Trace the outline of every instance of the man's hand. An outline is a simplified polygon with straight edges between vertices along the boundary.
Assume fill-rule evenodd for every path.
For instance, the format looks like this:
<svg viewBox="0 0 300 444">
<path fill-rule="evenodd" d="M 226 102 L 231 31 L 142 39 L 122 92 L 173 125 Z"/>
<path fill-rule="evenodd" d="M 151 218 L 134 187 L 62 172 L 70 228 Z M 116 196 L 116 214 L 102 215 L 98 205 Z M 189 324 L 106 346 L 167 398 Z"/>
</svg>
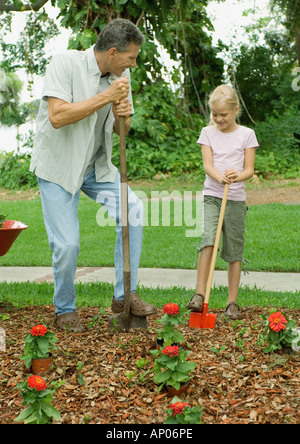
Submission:
<svg viewBox="0 0 300 444">
<path fill-rule="evenodd" d="M 116 80 L 112 83 L 110 87 L 108 88 L 107 93 L 109 95 L 110 101 L 114 103 L 120 101 L 121 101 L 126 98 L 128 98 L 128 96 L 130 88 L 129 83 L 129 79 L 128 77 L 124 77 Z"/>
<path fill-rule="evenodd" d="M 108 89 L 102 93 L 80 102 L 69 103 L 55 97 L 48 97 L 49 117 L 51 123 L 56 130 L 66 125 L 76 123 L 92 114 L 110 103 L 117 103 L 119 106 L 123 100 L 128 100 L 128 96 L 130 88 L 128 76 L 114 81 Z M 127 117 L 131 115 L 131 111 L 129 114 L 129 107 L 124 107 L 124 103 L 119 109 L 117 113 L 121 113 L 125 112 Z"/>
<path fill-rule="evenodd" d="M 130 127 L 131 124 L 132 106 L 128 98 L 121 100 L 114 103 L 112 108 L 115 119 L 114 126 L 114 130 L 116 134 L 120 135 L 119 120 L 120 117 L 125 117 L 125 128 L 126 134 L 128 134 Z"/>
<path fill-rule="evenodd" d="M 132 107 L 131 102 L 127 99 L 129 98 L 124 98 L 126 99 L 123 99 L 114 103 L 113 106 L 112 111 L 113 109 L 113 113 L 116 119 L 119 117 L 123 117 L 127 118 L 131 116 L 132 114 Z"/>
</svg>

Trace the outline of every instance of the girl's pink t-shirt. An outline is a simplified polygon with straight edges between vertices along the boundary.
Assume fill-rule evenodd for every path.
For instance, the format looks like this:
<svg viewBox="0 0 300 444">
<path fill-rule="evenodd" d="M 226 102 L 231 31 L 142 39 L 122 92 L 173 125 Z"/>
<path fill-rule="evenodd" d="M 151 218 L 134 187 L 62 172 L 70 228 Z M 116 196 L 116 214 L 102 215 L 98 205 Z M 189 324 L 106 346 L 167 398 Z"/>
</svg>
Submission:
<svg viewBox="0 0 300 444">
<path fill-rule="evenodd" d="M 202 129 L 201 134 L 197 143 L 200 145 L 206 145 L 211 147 L 213 154 L 213 159 L 214 167 L 219 173 L 223 175 L 226 169 L 233 169 L 239 173 L 244 170 L 244 150 L 251 148 L 258 148 L 259 146 L 255 133 L 252 129 L 240 125 L 234 132 L 228 133 L 221 132 L 215 125 L 211 125 Z M 220 184 L 209 176 L 206 175 L 203 194 L 222 198 L 224 191 L 224 185 Z M 235 201 L 246 201 L 245 182 L 238 182 L 236 183 L 231 183 L 229 187 L 228 199 Z"/>
</svg>

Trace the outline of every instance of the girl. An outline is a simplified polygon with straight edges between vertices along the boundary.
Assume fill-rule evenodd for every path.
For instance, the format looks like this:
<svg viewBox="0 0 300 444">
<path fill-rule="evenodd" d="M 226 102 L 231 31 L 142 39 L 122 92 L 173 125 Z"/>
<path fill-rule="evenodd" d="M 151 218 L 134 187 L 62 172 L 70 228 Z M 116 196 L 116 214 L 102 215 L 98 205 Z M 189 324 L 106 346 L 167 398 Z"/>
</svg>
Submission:
<svg viewBox="0 0 300 444">
<path fill-rule="evenodd" d="M 186 307 L 193 311 L 202 312 L 205 291 L 213 250 L 225 183 L 230 184 L 222 231 L 223 231 L 223 244 L 220 256 L 229 263 L 228 270 L 228 288 L 229 294 L 227 307 L 225 311 L 226 316 L 231 319 L 241 319 L 242 315 L 237 302 L 241 271 L 241 264 L 244 245 L 244 232 L 247 207 L 245 202 L 246 198 L 244 182 L 253 176 L 256 149 L 259 145 L 253 130 L 240 125 L 236 122 L 236 118 L 241 114 L 241 110 L 237 94 L 234 89 L 226 85 L 221 85 L 214 90 L 210 97 L 209 104 L 211 112 L 211 124 L 203 129 L 197 143 L 202 146 L 202 152 L 203 162 L 206 178 L 204 185 L 204 208 L 203 212 L 204 224 L 197 273 L 197 286 L 196 293 Z"/>
</svg>

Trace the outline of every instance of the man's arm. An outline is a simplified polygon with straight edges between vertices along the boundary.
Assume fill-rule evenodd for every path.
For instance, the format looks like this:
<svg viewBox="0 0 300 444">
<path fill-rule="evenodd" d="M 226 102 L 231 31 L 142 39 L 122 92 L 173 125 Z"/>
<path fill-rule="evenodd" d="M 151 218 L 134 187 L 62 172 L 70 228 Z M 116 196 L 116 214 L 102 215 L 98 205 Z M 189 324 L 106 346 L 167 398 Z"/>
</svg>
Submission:
<svg viewBox="0 0 300 444">
<path fill-rule="evenodd" d="M 56 130 L 67 125 L 76 123 L 92 114 L 96 111 L 110 103 L 118 102 L 127 97 L 129 92 L 129 81 L 127 77 L 114 81 L 110 87 L 106 91 L 95 96 L 80 102 L 69 103 L 63 100 L 53 97 L 48 97 L 49 117 L 51 123 Z"/>
</svg>

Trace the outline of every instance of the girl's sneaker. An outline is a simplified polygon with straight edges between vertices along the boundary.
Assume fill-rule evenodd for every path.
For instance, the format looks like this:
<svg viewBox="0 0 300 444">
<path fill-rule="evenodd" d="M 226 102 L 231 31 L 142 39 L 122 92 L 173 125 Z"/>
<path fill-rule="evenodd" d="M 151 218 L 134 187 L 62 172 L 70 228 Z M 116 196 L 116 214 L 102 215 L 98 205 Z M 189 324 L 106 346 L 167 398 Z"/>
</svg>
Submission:
<svg viewBox="0 0 300 444">
<path fill-rule="evenodd" d="M 186 307 L 187 309 L 192 311 L 195 312 L 202 312 L 203 308 L 204 300 L 204 296 L 200 294 L 194 294 L 189 302 Z"/>
</svg>

